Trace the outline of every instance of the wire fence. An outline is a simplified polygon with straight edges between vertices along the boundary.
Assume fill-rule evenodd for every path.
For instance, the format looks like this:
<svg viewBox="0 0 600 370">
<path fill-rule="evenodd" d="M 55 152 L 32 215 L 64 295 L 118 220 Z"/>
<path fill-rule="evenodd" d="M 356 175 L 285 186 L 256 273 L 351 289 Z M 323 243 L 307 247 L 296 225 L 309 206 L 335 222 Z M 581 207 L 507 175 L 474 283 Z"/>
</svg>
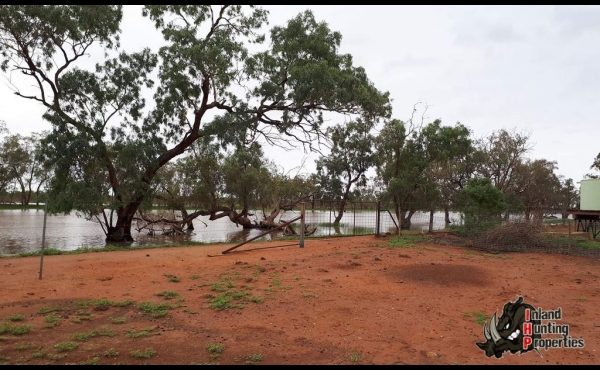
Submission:
<svg viewBox="0 0 600 370">
<path fill-rule="evenodd" d="M 483 227 L 466 224 L 460 213 L 452 212 L 411 212 L 410 225 L 401 229 L 422 232 L 448 230 L 455 235 L 464 236 L 460 244 L 490 251 L 519 251 L 546 252 L 596 257 L 600 256 L 600 220 L 586 220 L 563 219 L 552 214 L 552 210 L 545 212 L 537 210 L 535 219 L 528 220 L 522 215 L 512 215 L 507 219 L 497 219 Z M 395 235 L 400 234 L 400 223 L 395 213 L 378 202 L 345 202 L 344 208 L 341 201 L 316 200 L 304 203 L 306 238 L 363 235 Z M 194 231 L 182 236 L 134 234 L 135 246 L 198 242 L 213 243 L 217 242 L 238 243 L 252 239 L 266 230 L 258 229 L 241 229 L 224 217 L 216 222 L 198 219 Z M 0 214 L 0 255 L 10 255 L 39 249 L 42 240 L 43 210 L 32 210 L 24 213 L 14 210 Z M 46 238 L 46 247 L 62 250 L 71 250 L 79 248 L 100 248 L 105 245 L 104 238 L 100 225 L 72 216 L 50 217 Z M 275 221 L 285 222 L 300 216 L 300 204 L 294 209 L 281 213 Z M 268 234 L 255 240 L 274 240 L 286 235 L 282 230 L 274 230 Z M 291 224 L 296 231 L 301 231 L 299 219 Z M 260 221 L 264 216 L 259 212 L 254 212 L 255 221 Z M 522 226 L 522 224 L 537 225 L 536 228 Z"/>
<path fill-rule="evenodd" d="M 548 253 L 600 258 L 600 240 L 597 240 L 597 235 L 591 226 L 583 227 L 580 221 L 575 219 L 531 219 L 515 217 L 507 220 L 487 222 L 477 225 L 464 224 L 454 228 L 453 233 L 465 237 L 459 241 L 461 245 L 472 247 L 489 252 L 519 252 Z M 600 220 L 598 220 L 595 227 L 600 227 Z"/>
</svg>

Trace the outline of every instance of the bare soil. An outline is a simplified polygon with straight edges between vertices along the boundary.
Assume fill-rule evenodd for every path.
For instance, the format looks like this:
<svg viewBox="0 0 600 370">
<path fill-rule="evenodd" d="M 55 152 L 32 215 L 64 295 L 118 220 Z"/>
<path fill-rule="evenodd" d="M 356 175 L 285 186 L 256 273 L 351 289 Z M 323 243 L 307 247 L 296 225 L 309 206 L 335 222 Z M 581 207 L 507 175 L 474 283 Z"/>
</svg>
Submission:
<svg viewBox="0 0 600 370">
<path fill-rule="evenodd" d="M 251 243 L 226 254 L 220 253 L 232 246 L 226 244 L 51 256 L 44 256 L 43 279 L 39 279 L 40 257 L 0 258 L 0 322 L 5 332 L 0 335 L 0 364 L 434 364 L 600 364 L 600 263 L 599 259 L 538 253 L 514 253 L 492 254 L 448 244 L 421 243 L 407 247 L 390 247 L 388 239 L 364 236 L 307 240 L 304 249 L 289 241 Z M 570 336 L 585 339 L 585 348 L 541 351 L 542 358 L 533 351 L 517 355 L 506 352 L 501 359 L 489 358 L 474 343 L 484 341 L 482 324 L 477 322 L 478 313 L 489 316 L 521 295 L 528 304 L 546 309 L 563 308 L 562 324 L 570 325 Z M 172 305 L 170 310 L 143 312 L 144 302 Z M 30 324 L 31 331 L 20 335 L 11 334 L 8 329 Z M 136 357 L 130 352 L 147 350 L 150 358 Z M 172 298 L 156 295 L 166 291 L 180 294 Z M 70 351 L 65 342 L 76 343 Z"/>
</svg>

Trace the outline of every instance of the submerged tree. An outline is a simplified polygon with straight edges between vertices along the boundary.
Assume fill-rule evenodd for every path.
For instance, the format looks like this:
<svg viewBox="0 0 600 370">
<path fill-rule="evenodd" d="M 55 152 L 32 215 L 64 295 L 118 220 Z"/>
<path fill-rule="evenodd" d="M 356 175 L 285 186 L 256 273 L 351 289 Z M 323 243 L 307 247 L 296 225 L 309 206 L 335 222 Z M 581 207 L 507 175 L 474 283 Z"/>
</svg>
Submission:
<svg viewBox="0 0 600 370">
<path fill-rule="evenodd" d="M 267 11 L 255 6 L 225 5 L 148 5 L 142 11 L 163 35 L 165 44 L 156 54 L 147 48 L 136 52 L 120 51 L 119 39 L 122 5 L 5 5 L 0 8 L 0 46 L 2 71 L 18 71 L 36 85 L 34 92 L 15 89 L 17 95 L 44 105 L 48 109 L 44 117 L 52 123 L 52 131 L 45 141 L 47 161 L 55 164 L 55 175 L 49 185 L 50 212 L 82 211 L 89 217 L 95 217 L 103 223 L 107 242 L 132 241 L 131 228 L 135 213 L 155 187 L 154 180 L 159 170 L 201 138 L 216 138 L 224 145 L 228 143 L 242 144 L 260 137 L 270 144 L 301 143 L 311 150 L 322 138 L 323 112 L 333 112 L 373 118 L 390 116 L 389 94 L 378 91 L 369 80 L 363 68 L 353 66 L 352 55 L 338 53 L 342 35 L 330 30 L 325 22 L 317 22 L 310 10 L 298 15 L 283 26 L 272 27 L 269 46 L 264 50 L 253 54 L 246 48 L 250 44 L 262 44 L 266 38 L 258 32 L 267 21 Z M 77 65 L 84 56 L 99 49 L 106 53 L 106 59 L 91 71 Z M 146 106 L 146 90 L 154 91 L 153 105 Z M 158 82 L 151 79 L 158 66 Z"/>
<path fill-rule="evenodd" d="M 175 164 L 162 167 L 156 181 L 160 184 L 153 197 L 160 200 L 168 209 L 181 212 L 181 218 L 170 219 L 149 214 L 144 206 L 140 208 L 141 227 L 153 230 L 152 224 L 168 225 L 167 232 L 182 232 L 194 229 L 193 220 L 200 216 L 209 216 L 210 222 L 227 216 L 231 222 L 246 229 L 253 228 L 271 229 L 282 225 L 276 220 L 282 211 L 292 210 L 298 203 L 307 199 L 313 194 L 314 188 L 310 180 L 297 175 L 293 177 L 279 171 L 273 163 L 265 158 L 261 146 L 257 143 L 253 143 L 247 147 L 240 147 L 231 152 L 223 153 L 218 146 L 198 141 L 192 147 L 191 154 L 179 159 Z M 295 230 L 289 229 L 294 234 Z"/>
<path fill-rule="evenodd" d="M 424 126 L 414 126 L 410 120 L 408 125 L 399 120 L 393 120 L 386 122 L 377 139 L 377 170 L 380 177 L 385 186 L 385 195 L 392 203 L 401 228 L 410 228 L 412 215 L 422 208 L 431 211 L 432 203 L 440 198 L 440 193 L 433 170 L 436 165 L 447 163 L 457 157 L 463 155 L 469 150 L 471 142 L 469 129 L 458 122 L 455 126 L 443 126 L 439 119 Z"/>
</svg>

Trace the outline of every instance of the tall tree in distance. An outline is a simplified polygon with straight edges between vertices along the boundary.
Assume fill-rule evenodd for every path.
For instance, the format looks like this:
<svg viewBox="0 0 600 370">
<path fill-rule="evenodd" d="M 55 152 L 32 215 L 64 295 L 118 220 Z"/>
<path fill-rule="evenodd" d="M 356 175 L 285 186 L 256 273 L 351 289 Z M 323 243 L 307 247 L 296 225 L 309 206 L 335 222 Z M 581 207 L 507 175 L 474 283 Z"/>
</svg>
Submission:
<svg viewBox="0 0 600 370">
<path fill-rule="evenodd" d="M 43 187 L 48 177 L 48 172 L 43 166 L 41 159 L 41 141 L 43 137 L 44 133 L 33 133 L 29 136 L 23 136 L 19 134 L 8 135 L 0 143 L 0 177 L 4 177 L 5 180 L 0 179 L 0 193 L 6 184 L 6 181 L 14 180 L 18 186 L 21 194 L 19 202 L 23 205 L 28 205 L 32 199 L 32 195 L 35 191 L 36 197 L 39 196 L 40 189 Z"/>
<path fill-rule="evenodd" d="M 38 89 L 33 93 L 15 89 L 17 95 L 47 107 L 45 117 L 52 125 L 52 131 L 44 142 L 47 161 L 55 164 L 55 178 L 50 182 L 51 212 L 79 210 L 103 223 L 107 242 L 132 241 L 131 226 L 135 213 L 154 187 L 153 181 L 160 168 L 182 154 L 199 138 L 240 146 L 261 138 L 269 144 L 304 144 L 311 150 L 322 138 L 323 112 L 355 115 L 373 118 L 390 116 L 389 94 L 375 89 L 363 68 L 354 66 L 351 54 L 340 54 L 341 34 L 330 30 L 326 23 L 317 21 L 311 11 L 305 11 L 287 22 L 270 30 L 270 43 L 257 53 L 248 51 L 248 45 L 265 43 L 261 29 L 268 21 L 268 11 L 256 6 L 226 5 L 147 5 L 142 12 L 163 35 L 164 44 L 156 54 L 148 48 L 132 51 L 121 50 L 119 43 L 122 5 L 5 5 L 0 8 L 0 65 L 4 72 L 16 71 L 25 75 Z M 107 54 L 94 70 L 88 70 L 78 65 L 82 57 L 98 49 Z M 115 220 L 106 216 L 105 206 L 117 213 Z M 153 92 L 153 104 L 146 105 L 147 92 Z M 151 79 L 157 67 L 158 81 Z"/>
<path fill-rule="evenodd" d="M 590 169 L 594 171 L 594 172 L 586 174 L 585 178 L 591 179 L 595 179 L 600 178 L 600 175 L 597 174 L 600 173 L 600 152 L 595 158 L 591 166 L 590 165 Z"/>
<path fill-rule="evenodd" d="M 455 126 L 443 126 L 441 120 L 438 119 L 425 125 L 414 126 L 410 120 L 408 125 L 399 120 L 391 120 L 386 122 L 376 139 L 377 144 L 377 171 L 385 187 L 384 196 L 392 202 L 396 216 L 402 229 L 410 229 L 412 216 L 417 210 L 424 209 L 431 210 L 433 203 L 439 199 L 439 191 L 433 172 L 436 165 L 447 162 L 469 150 L 470 138 L 470 130 L 458 122 Z"/>
<path fill-rule="evenodd" d="M 485 161 L 478 171 L 478 175 L 482 177 L 489 178 L 494 186 L 504 194 L 506 205 L 504 217 L 507 221 L 511 212 L 518 212 L 522 211 L 522 204 L 520 204 L 518 196 L 515 191 L 515 183 L 518 176 L 516 174 L 518 168 L 525 159 L 525 155 L 531 151 L 532 147 L 530 140 L 531 134 L 524 132 L 519 132 L 515 129 L 511 130 L 501 129 L 494 132 L 487 137 L 477 142 L 485 155 Z"/>
</svg>

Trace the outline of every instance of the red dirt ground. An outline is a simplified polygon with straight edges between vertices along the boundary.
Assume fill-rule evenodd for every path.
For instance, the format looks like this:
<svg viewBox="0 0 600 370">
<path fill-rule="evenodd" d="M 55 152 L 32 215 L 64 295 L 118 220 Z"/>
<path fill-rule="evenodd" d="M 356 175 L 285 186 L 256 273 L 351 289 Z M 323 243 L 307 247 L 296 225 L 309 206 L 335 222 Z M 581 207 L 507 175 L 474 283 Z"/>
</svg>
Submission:
<svg viewBox="0 0 600 370">
<path fill-rule="evenodd" d="M 0 329 L 4 323 L 5 333 L 0 335 L 0 364 L 242 364 L 249 363 L 274 364 L 600 364 L 600 309 L 600 260 L 571 256 L 527 253 L 489 254 L 460 247 L 430 244 L 392 248 L 384 237 L 365 236 L 307 240 L 304 249 L 281 241 L 248 244 L 225 255 L 220 253 L 232 245 L 197 246 L 52 256 L 44 256 L 43 280 L 38 279 L 40 257 L 0 258 Z M 519 295 L 524 296 L 525 302 L 544 309 L 562 308 L 563 318 L 560 323 L 570 325 L 570 336 L 585 339 L 585 348 L 541 350 L 542 357 L 532 351 L 519 355 L 506 352 L 501 359 L 489 358 L 474 343 L 484 341 L 482 327 L 473 313 L 493 314 Z M 180 304 L 161 317 L 155 318 L 143 312 L 137 305 L 143 302 Z M 211 296 L 225 293 L 241 298 L 229 303 L 240 306 L 223 310 L 210 309 Z M 122 302 L 132 300 L 130 305 L 97 310 L 88 301 L 101 299 Z M 7 324 L 12 325 L 32 325 L 31 331 L 22 335 L 8 334 Z M 130 351 L 151 348 L 156 352 L 151 358 L 135 358 Z M 61 352 L 53 346 L 64 342 L 75 342 L 78 346 L 70 351 Z M 156 294 L 165 291 L 176 291 L 185 300 L 167 299 Z M 130 330 L 138 332 L 150 327 L 149 336 L 133 338 L 127 335 Z M 58 325 L 46 328 L 48 315 L 54 315 Z M 82 333 L 102 333 L 107 333 L 83 340 Z M 24 315 L 24 320 L 12 322 L 10 315 Z M 110 318 L 123 318 L 124 324 L 113 323 Z M 251 296 L 264 298 L 263 302 L 252 302 Z M 170 275 L 180 278 L 178 282 L 168 281 Z M 114 357 L 106 356 L 112 347 Z"/>
</svg>

